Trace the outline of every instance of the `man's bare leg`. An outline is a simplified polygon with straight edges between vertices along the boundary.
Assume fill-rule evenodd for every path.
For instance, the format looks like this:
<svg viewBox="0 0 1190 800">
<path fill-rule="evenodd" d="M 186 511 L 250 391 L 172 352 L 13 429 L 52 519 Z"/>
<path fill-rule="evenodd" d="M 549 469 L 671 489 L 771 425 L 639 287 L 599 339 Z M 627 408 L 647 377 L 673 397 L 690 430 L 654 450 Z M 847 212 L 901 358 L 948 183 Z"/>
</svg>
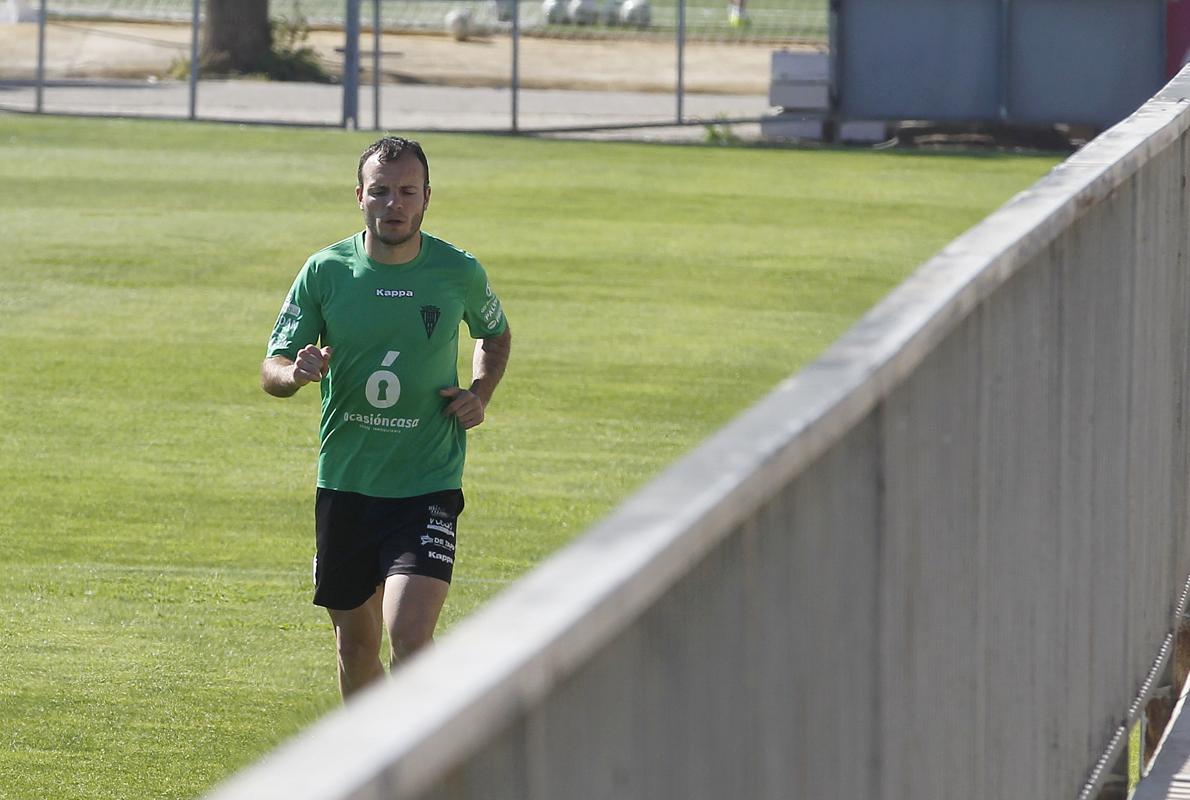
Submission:
<svg viewBox="0 0 1190 800">
<path fill-rule="evenodd" d="M 383 601 L 383 618 L 390 640 L 390 665 L 394 668 L 403 660 L 432 641 L 435 628 L 449 589 L 449 583 L 436 578 L 416 575 L 395 575 L 389 577 L 385 583 Z"/>
<path fill-rule="evenodd" d="M 338 660 L 340 690 L 344 700 L 373 682 L 382 678 L 385 673 L 379 657 L 382 637 L 382 619 L 383 587 L 362 605 L 349 611 L 328 609 L 334 630 Z"/>
</svg>

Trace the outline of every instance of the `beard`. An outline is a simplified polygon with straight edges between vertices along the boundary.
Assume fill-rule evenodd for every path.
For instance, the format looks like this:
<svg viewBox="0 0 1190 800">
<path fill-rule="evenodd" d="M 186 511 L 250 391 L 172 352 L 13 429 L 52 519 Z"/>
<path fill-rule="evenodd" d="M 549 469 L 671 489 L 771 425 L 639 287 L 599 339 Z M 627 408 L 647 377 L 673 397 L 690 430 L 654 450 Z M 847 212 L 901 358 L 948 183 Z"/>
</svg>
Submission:
<svg viewBox="0 0 1190 800">
<path fill-rule="evenodd" d="M 389 247 L 396 247 L 404 244 L 420 234 L 420 226 L 424 215 L 420 213 L 413 216 L 408 220 L 409 232 L 401 236 L 386 235 L 382 232 L 379 218 L 368 216 L 366 226 L 370 235 L 374 236 L 377 241 Z"/>
</svg>

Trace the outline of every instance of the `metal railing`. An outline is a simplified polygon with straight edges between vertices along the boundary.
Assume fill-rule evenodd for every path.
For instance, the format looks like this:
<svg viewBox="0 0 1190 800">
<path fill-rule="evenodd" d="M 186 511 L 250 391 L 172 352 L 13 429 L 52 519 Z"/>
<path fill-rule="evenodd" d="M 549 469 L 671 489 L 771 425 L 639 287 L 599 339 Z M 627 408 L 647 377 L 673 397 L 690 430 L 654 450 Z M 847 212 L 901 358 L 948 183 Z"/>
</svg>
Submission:
<svg viewBox="0 0 1190 800">
<path fill-rule="evenodd" d="M 94 0 L 21 0 L 36 13 L 36 43 L 27 65 L 0 58 L 0 110 L 76 114 L 422 130 L 517 131 L 547 132 L 759 122 L 767 113 L 768 59 L 773 47 L 826 42 L 827 10 L 824 0 L 800 0 L 790 12 L 762 6 L 751 13 L 765 25 L 730 27 L 726 0 L 655 0 L 649 27 L 606 24 L 607 10 L 595 25 L 549 23 L 538 1 L 424 0 L 404 3 L 358 0 L 271 4 L 274 23 L 332 26 L 313 31 L 318 57 L 338 86 L 226 80 L 201 76 L 188 65 L 199 62 L 204 3 L 199 0 Z M 116 81 L 92 64 L 93 72 L 71 65 L 46 67 L 105 37 L 127 40 L 130 47 L 157 48 L 159 66 L 125 70 L 129 75 Z M 428 41 L 458 65 L 453 71 L 407 57 Z M 453 44 L 443 20 L 450 9 L 467 17 L 469 33 Z M 116 28 L 130 20 L 158 22 L 142 36 Z"/>
</svg>

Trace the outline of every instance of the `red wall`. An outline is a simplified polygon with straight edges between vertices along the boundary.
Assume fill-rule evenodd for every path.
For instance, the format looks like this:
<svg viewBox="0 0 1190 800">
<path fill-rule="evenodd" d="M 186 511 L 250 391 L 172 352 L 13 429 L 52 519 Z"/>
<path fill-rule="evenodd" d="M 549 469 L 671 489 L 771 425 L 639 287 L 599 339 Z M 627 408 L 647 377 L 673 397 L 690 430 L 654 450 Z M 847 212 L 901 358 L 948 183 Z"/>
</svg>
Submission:
<svg viewBox="0 0 1190 800">
<path fill-rule="evenodd" d="M 1168 0 L 1167 11 L 1166 42 L 1166 55 L 1167 77 L 1172 78 L 1190 58 L 1190 0 Z"/>
</svg>

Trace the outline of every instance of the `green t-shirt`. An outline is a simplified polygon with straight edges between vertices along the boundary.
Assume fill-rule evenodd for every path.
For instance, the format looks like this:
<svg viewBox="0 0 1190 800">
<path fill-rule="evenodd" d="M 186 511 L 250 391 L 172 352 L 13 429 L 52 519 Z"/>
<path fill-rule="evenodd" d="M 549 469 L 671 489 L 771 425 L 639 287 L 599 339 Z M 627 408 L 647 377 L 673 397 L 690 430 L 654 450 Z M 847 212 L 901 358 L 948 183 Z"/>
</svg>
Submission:
<svg viewBox="0 0 1190 800">
<path fill-rule="evenodd" d="M 455 417 L 441 414 L 450 401 L 438 394 L 441 389 L 458 385 L 457 363 L 460 321 L 465 321 L 472 338 L 488 338 L 502 334 L 507 325 L 499 299 L 492 291 L 482 265 L 471 255 L 423 232 L 419 255 L 407 264 L 389 265 L 371 260 L 365 252 L 362 232 L 312 255 L 297 276 L 274 327 L 266 355 L 294 357 L 304 346 L 318 342 L 333 348 L 327 376 L 320 383 L 322 406 L 317 486 L 379 497 L 409 497 L 446 489 L 461 488 L 466 434 Z"/>
</svg>

